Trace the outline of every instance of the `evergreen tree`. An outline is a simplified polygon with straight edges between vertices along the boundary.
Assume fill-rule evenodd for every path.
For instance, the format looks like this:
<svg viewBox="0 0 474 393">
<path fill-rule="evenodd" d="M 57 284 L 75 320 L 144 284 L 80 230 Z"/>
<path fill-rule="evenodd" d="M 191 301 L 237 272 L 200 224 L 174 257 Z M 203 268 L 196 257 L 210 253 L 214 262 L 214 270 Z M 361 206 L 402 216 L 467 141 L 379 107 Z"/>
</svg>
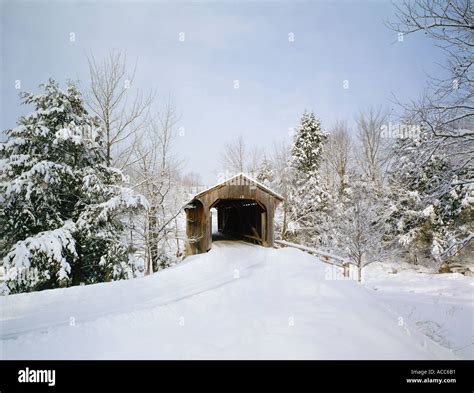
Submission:
<svg viewBox="0 0 474 393">
<path fill-rule="evenodd" d="M 394 199 L 393 205 L 389 221 L 392 227 L 392 235 L 410 251 L 413 260 L 435 260 L 438 264 L 453 256 L 465 246 L 471 247 L 474 229 L 473 224 L 474 201 L 472 197 L 473 188 L 471 180 L 473 176 L 472 169 L 465 160 L 458 160 L 459 155 L 452 154 L 444 148 L 433 149 L 434 139 L 430 133 L 424 131 L 410 138 L 400 138 L 397 142 L 395 158 L 389 177 Z"/>
<path fill-rule="evenodd" d="M 298 173 L 306 175 L 312 175 L 318 172 L 321 163 L 323 147 L 327 140 L 327 133 L 322 130 L 320 120 L 315 117 L 314 113 L 309 113 L 305 111 L 303 114 L 300 124 L 296 132 L 292 149 L 292 156 L 293 166 Z"/>
<path fill-rule="evenodd" d="M 43 86 L 44 94 L 22 93 L 23 104 L 34 104 L 35 112 L 20 118 L 17 127 L 6 131 L 7 140 L 0 148 L 0 231 L 1 247 L 0 256 L 5 269 L 6 292 L 13 293 L 127 278 L 131 272 L 128 250 L 121 241 L 124 214 L 147 206 L 145 198 L 122 186 L 124 179 L 121 171 L 107 166 L 102 143 L 101 133 L 96 120 L 87 114 L 80 94 L 74 84 L 69 84 L 66 91 L 61 90 L 56 82 L 51 80 Z"/>
<path fill-rule="evenodd" d="M 327 140 L 327 134 L 322 130 L 320 122 L 313 113 L 304 112 L 300 125 L 296 132 L 292 149 L 292 160 L 291 164 L 294 172 L 294 183 L 293 190 L 290 194 L 290 204 L 295 211 L 293 212 L 294 222 L 290 224 L 290 229 L 298 231 L 299 240 L 305 243 L 314 243 L 319 241 L 318 221 L 322 219 L 326 209 L 327 205 L 328 194 L 321 183 L 319 171 L 324 145 Z"/>
</svg>

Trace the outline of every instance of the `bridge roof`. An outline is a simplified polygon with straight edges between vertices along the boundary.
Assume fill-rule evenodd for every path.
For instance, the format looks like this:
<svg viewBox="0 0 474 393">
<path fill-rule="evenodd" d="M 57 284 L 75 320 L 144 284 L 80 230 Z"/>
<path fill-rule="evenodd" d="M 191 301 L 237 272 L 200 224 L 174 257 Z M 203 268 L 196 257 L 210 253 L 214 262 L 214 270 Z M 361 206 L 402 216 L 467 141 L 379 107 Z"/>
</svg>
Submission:
<svg viewBox="0 0 474 393">
<path fill-rule="evenodd" d="M 247 175 L 242 172 L 225 180 L 196 194 L 194 198 L 198 198 L 203 196 L 206 194 L 225 186 L 230 185 L 247 185 L 252 184 L 259 188 L 263 191 L 271 195 L 279 201 L 283 201 L 285 199 L 281 195 L 277 193 L 261 183 Z"/>
</svg>

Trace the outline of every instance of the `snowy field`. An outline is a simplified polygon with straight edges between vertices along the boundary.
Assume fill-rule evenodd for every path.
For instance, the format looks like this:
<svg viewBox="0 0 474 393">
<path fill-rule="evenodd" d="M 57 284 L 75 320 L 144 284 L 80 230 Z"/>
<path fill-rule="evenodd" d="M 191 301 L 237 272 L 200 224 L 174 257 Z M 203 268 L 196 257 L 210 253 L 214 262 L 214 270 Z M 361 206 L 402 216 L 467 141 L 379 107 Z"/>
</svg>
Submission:
<svg viewBox="0 0 474 393">
<path fill-rule="evenodd" d="M 294 249 L 268 249 L 239 242 L 221 241 L 215 242 L 210 253 L 188 257 L 183 263 L 148 277 L 132 280 L 1 297 L 1 358 L 6 359 L 441 359 L 472 358 L 472 345 L 458 349 L 472 342 L 473 279 L 456 275 L 428 276 L 411 273 L 390 274 L 381 267 L 371 267 L 367 275 L 367 283 L 362 285 L 350 280 L 337 280 L 328 266 L 312 256 Z"/>
<path fill-rule="evenodd" d="M 375 295 L 378 299 L 400 315 L 407 323 L 443 346 L 452 349 L 457 356 L 466 359 L 474 359 L 474 277 L 469 277 L 458 273 L 442 274 L 431 274 L 427 272 L 423 273 L 413 271 L 409 265 L 395 266 L 390 266 L 379 264 L 374 264 L 367 267 L 365 275 L 365 285 L 375 291 Z"/>
</svg>

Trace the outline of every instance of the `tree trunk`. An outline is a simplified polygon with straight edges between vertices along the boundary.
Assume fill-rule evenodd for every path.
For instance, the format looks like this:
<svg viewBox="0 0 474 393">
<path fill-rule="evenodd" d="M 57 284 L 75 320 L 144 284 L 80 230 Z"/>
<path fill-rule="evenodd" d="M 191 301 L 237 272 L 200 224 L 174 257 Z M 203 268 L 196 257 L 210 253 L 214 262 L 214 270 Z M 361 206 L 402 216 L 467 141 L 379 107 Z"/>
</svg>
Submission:
<svg viewBox="0 0 474 393">
<path fill-rule="evenodd" d="M 157 213 L 158 208 L 156 206 L 152 206 L 148 214 L 148 228 L 149 250 L 149 254 L 152 270 L 153 273 L 158 271 L 158 260 L 159 254 L 157 226 L 158 226 Z"/>
<path fill-rule="evenodd" d="M 358 259 L 357 263 L 358 269 L 358 282 L 361 283 L 362 279 L 362 256 L 359 256 Z"/>
<path fill-rule="evenodd" d="M 282 203 L 284 203 L 283 210 L 283 221 L 282 225 L 281 236 L 282 240 L 286 240 L 287 224 L 287 204 L 286 200 Z"/>
<path fill-rule="evenodd" d="M 179 257 L 181 253 L 180 249 L 179 238 L 179 233 L 178 226 L 177 217 L 175 217 L 175 236 L 177 249 L 176 254 L 177 257 Z"/>
</svg>

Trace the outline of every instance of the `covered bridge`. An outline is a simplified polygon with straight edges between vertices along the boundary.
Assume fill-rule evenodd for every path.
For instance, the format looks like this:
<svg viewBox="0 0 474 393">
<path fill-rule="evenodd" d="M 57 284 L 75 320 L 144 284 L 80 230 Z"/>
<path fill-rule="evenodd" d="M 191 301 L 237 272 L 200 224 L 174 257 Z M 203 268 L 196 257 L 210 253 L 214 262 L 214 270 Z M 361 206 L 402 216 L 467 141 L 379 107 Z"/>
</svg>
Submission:
<svg viewBox="0 0 474 393">
<path fill-rule="evenodd" d="M 186 233 L 187 237 L 186 248 L 186 255 L 192 255 L 209 251 L 212 246 L 212 218 L 211 209 L 215 208 L 217 212 L 217 227 L 219 233 L 232 238 L 250 241 L 266 247 L 272 247 L 274 232 L 274 213 L 279 202 L 283 201 L 282 197 L 268 188 L 244 174 L 241 173 L 197 194 L 185 207 L 186 217 Z"/>
</svg>

